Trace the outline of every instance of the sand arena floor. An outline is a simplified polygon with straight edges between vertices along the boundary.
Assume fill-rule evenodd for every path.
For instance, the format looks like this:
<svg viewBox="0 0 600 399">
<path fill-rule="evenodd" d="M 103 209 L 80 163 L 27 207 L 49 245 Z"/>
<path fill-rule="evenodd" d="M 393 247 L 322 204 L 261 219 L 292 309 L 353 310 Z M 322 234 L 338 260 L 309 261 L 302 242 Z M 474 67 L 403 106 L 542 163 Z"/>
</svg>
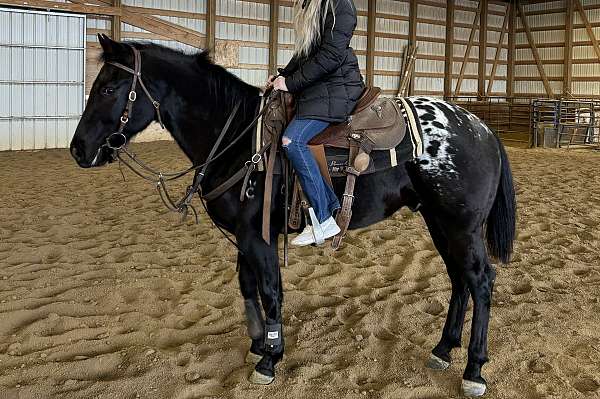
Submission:
<svg viewBox="0 0 600 399">
<path fill-rule="evenodd" d="M 349 235 L 341 252 L 310 248 L 291 251 L 291 266 L 284 270 L 286 355 L 278 367 L 278 380 L 270 387 L 255 387 L 246 381 L 252 368 L 243 362 L 248 346 L 232 248 L 209 223 L 179 225 L 176 217 L 166 213 L 152 188 L 128 173 L 124 183 L 115 165 L 94 171 L 78 169 L 65 150 L 0 154 L 0 398 L 197 398 L 201 397 L 262 398 L 457 398 L 466 357 L 466 348 L 455 351 L 453 367 L 441 374 L 422 367 L 440 334 L 451 289 L 445 271 L 419 215 L 403 211 L 390 220 Z M 513 149 L 509 151 L 516 180 L 519 206 L 518 237 L 513 264 L 499 267 L 490 327 L 490 362 L 484 369 L 489 385 L 488 398 L 596 398 L 600 396 L 600 153 Z M 176 168 L 186 164 L 173 143 L 135 144 L 145 158 L 164 167 Z M 471 316 L 469 310 L 463 343 L 467 346 Z"/>
</svg>

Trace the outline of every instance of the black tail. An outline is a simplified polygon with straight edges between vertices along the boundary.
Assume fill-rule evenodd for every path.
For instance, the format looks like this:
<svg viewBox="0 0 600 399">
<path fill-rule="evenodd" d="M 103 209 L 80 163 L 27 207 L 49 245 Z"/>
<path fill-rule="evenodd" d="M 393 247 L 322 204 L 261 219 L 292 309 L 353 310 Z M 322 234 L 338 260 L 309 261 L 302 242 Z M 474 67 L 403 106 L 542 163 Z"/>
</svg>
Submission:
<svg viewBox="0 0 600 399">
<path fill-rule="evenodd" d="M 509 263 L 513 249 L 513 243 L 516 233 L 516 208 L 515 193 L 512 174 L 508 158 L 504 147 L 498 138 L 501 156 L 501 175 L 495 199 L 487 220 L 486 236 L 489 254 L 503 263 Z"/>
</svg>

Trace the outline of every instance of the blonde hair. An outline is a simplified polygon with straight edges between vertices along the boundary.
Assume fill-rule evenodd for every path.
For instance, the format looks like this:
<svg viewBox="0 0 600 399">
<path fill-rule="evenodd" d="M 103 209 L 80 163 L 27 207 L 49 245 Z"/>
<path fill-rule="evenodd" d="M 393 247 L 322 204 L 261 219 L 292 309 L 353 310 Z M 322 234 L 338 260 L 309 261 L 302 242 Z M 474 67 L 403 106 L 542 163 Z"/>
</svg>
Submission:
<svg viewBox="0 0 600 399">
<path fill-rule="evenodd" d="M 308 0 L 309 2 L 303 10 L 302 5 L 304 0 L 295 0 L 295 47 L 294 54 L 303 57 L 308 56 L 314 45 L 320 41 L 321 37 L 321 23 L 324 23 L 327 15 L 328 9 L 331 8 L 333 15 L 335 27 L 335 7 L 332 0 Z M 325 3 L 323 8 L 323 3 Z"/>
</svg>

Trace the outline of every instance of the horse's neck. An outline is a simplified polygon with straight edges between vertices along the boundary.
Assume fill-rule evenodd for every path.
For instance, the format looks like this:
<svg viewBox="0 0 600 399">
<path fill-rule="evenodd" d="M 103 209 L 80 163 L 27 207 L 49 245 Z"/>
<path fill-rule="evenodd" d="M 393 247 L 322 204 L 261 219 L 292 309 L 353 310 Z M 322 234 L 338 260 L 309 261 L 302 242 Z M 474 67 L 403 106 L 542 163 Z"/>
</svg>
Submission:
<svg viewBox="0 0 600 399">
<path fill-rule="evenodd" d="M 166 123 L 167 127 L 182 150 L 194 165 L 198 165 L 204 163 L 220 135 L 235 104 L 229 109 L 216 109 L 213 104 L 208 105 L 205 99 L 195 104 L 195 100 L 187 100 L 188 104 L 169 107 L 169 117 Z M 223 149 L 242 132 L 254 119 L 260 99 L 258 95 L 239 99 L 240 106 L 216 153 Z M 241 168 L 251 153 L 252 134 L 247 134 L 239 142 L 220 159 L 215 162 L 207 171 L 218 175 L 231 168 Z"/>
</svg>

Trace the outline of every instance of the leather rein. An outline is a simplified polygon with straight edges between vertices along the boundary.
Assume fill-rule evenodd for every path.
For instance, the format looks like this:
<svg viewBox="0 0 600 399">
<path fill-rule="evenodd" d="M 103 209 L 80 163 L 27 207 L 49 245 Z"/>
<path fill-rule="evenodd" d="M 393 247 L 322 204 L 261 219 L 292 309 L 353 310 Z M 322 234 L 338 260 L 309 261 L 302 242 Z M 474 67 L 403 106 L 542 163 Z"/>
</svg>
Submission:
<svg viewBox="0 0 600 399">
<path fill-rule="evenodd" d="M 183 170 L 165 173 L 152 167 L 138 158 L 127 146 L 128 140 L 124 133 L 125 128 L 132 114 L 134 104 L 137 99 L 137 82 L 154 107 L 159 124 L 165 129 L 160 112 L 160 103 L 153 98 L 142 79 L 141 68 L 141 52 L 133 46 L 127 45 L 132 49 L 134 56 L 134 68 L 132 69 L 120 63 L 110 61 L 106 63 L 134 75 L 127 102 L 120 119 L 118 130 L 107 137 L 106 141 L 98 150 L 93 162 L 94 164 L 104 148 L 112 150 L 112 160 L 118 160 L 139 177 L 154 184 L 164 205 L 170 212 L 180 213 L 185 220 L 190 210 L 194 213 L 196 223 L 199 223 L 198 213 L 191 203 L 195 194 L 199 193 L 203 207 L 208 214 L 205 203 L 216 199 L 244 179 L 239 201 L 243 201 L 250 176 L 260 162 L 269 148 L 270 144 L 264 146 L 247 161 L 242 168 L 220 185 L 207 194 L 203 194 L 201 184 L 209 165 L 219 159 L 245 136 L 255 126 L 267 109 L 265 104 L 248 126 L 222 150 L 218 150 L 232 123 L 241 105 L 241 101 L 237 102 L 222 129 L 205 162 L 199 165 L 195 165 Z M 183 177 L 195 171 L 193 184 L 188 186 L 185 195 L 178 200 L 174 200 L 169 193 L 166 183 Z M 238 245 L 211 219 L 214 224 L 229 241 L 239 249 Z"/>
</svg>

